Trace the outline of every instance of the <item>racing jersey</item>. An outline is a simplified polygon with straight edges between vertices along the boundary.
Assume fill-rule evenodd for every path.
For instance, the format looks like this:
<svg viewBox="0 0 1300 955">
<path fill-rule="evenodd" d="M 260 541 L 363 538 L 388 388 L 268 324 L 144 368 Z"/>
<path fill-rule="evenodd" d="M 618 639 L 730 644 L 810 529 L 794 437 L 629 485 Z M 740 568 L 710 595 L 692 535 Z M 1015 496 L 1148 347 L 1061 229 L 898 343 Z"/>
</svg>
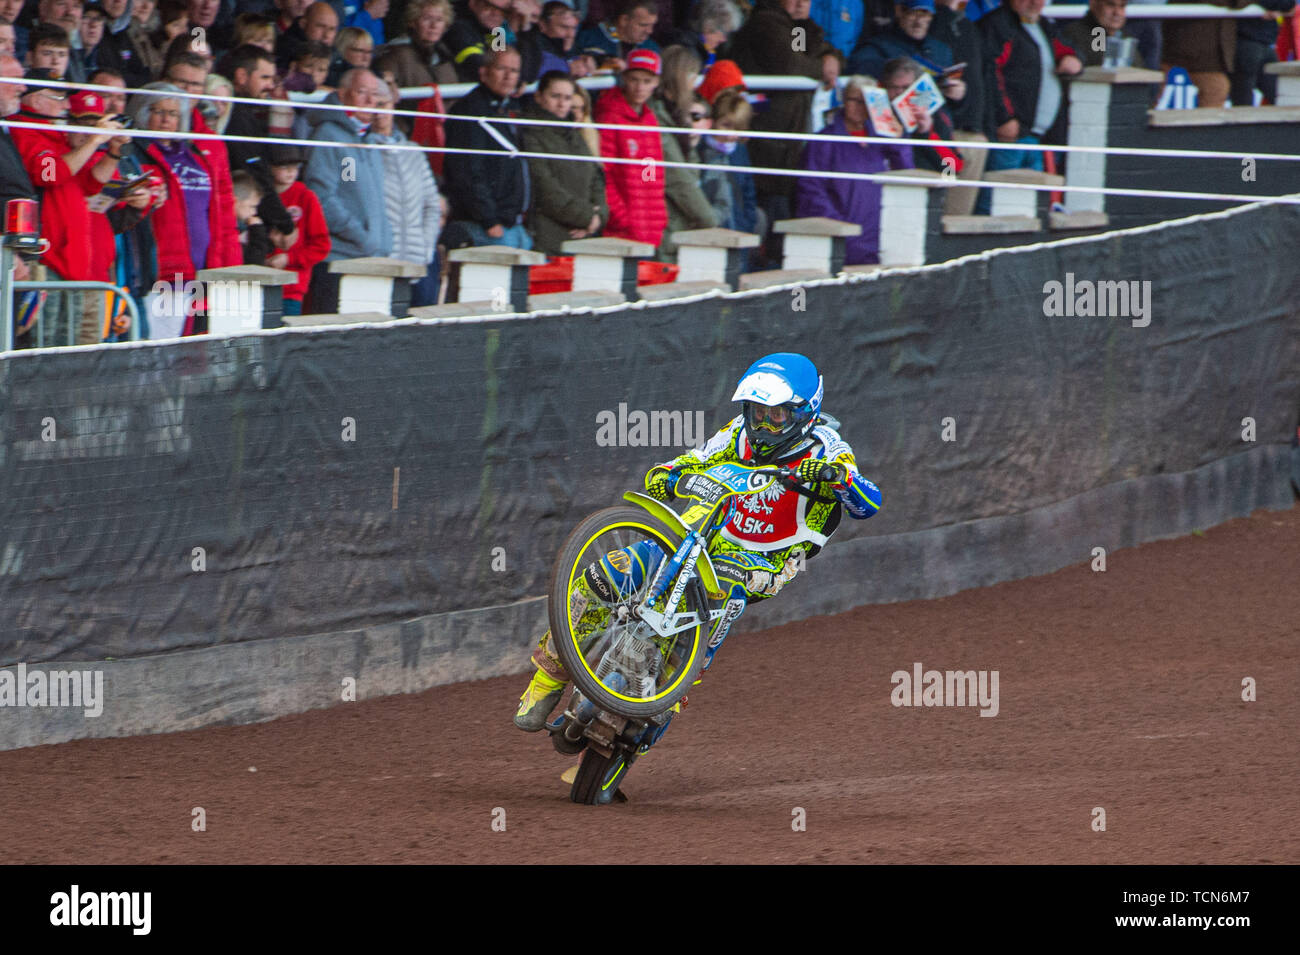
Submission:
<svg viewBox="0 0 1300 955">
<path fill-rule="evenodd" d="M 812 499 L 777 483 L 762 493 L 739 497 L 734 515 L 719 533 L 718 540 L 731 544 L 734 548 L 763 553 L 779 567 L 797 546 L 811 555 L 823 546 L 838 524 L 841 509 L 857 520 L 869 518 L 879 510 L 883 499 L 880 490 L 858 472 L 851 447 L 844 441 L 826 418 L 822 418 L 799 447 L 780 459 L 779 463 L 792 468 L 807 457 L 843 465 L 849 473 L 842 484 L 820 483 L 808 486 L 816 497 Z M 657 472 L 679 468 L 696 469 L 733 461 L 749 461 L 754 458 L 746 437 L 743 416 L 737 416 L 702 445 L 664 463 L 655 465 L 646 475 L 647 487 Z"/>
</svg>

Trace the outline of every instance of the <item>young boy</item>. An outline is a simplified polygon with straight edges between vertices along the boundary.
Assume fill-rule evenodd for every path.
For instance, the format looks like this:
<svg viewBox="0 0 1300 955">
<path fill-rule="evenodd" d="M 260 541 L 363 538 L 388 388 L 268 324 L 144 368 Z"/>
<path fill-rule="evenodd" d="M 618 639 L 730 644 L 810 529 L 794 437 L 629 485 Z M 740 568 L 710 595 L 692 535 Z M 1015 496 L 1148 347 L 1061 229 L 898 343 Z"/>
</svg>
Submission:
<svg viewBox="0 0 1300 955">
<path fill-rule="evenodd" d="M 602 234 L 608 237 L 626 238 L 659 246 L 667 224 L 664 175 L 645 175 L 664 159 L 659 127 L 654 112 L 647 104 L 658 85 L 662 67 L 659 55 L 652 50 L 638 49 L 628 54 L 627 65 L 619 77 L 619 86 L 605 91 L 596 102 L 595 117 L 597 123 L 645 127 L 637 130 L 600 129 L 600 153 L 604 158 L 634 159 L 634 163 L 609 164 L 605 168 L 609 220 Z"/>
<path fill-rule="evenodd" d="M 312 92 L 324 85 L 329 73 L 332 56 L 332 51 L 328 46 L 317 42 L 309 42 L 302 46 L 290 65 L 290 70 L 284 81 L 285 91 Z"/>
<path fill-rule="evenodd" d="M 32 69 L 41 68 L 50 70 L 55 78 L 61 80 L 66 79 L 70 58 L 70 41 L 67 31 L 57 25 L 45 23 L 33 27 L 29 34 L 29 49 L 27 55 L 27 65 Z"/>
<path fill-rule="evenodd" d="M 265 226 L 257 213 L 257 208 L 262 198 L 262 191 L 253 175 L 246 170 L 237 170 L 231 176 L 237 225 L 239 229 L 239 240 L 243 248 L 243 260 L 245 264 L 264 265 L 271 252 L 271 245 Z"/>
<path fill-rule="evenodd" d="M 273 145 L 268 154 L 276 192 L 296 226 L 291 244 L 282 251 L 278 250 L 267 258 L 265 264 L 271 267 L 298 271 L 298 282 L 283 288 L 283 314 L 300 315 L 313 268 L 329 254 L 331 243 L 329 232 L 319 200 L 314 193 L 298 180 L 305 158 L 300 147 L 287 145 Z"/>
</svg>

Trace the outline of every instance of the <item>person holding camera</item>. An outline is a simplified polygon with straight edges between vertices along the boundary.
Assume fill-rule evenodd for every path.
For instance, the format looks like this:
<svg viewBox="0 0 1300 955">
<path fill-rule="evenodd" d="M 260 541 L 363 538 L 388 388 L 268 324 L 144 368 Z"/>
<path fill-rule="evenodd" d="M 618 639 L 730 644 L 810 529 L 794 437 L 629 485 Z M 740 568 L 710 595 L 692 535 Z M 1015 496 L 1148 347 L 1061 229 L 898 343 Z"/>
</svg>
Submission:
<svg viewBox="0 0 1300 955">
<path fill-rule="evenodd" d="M 37 189 L 41 205 L 41 234 L 50 247 L 34 270 L 36 280 L 106 281 L 111 260 L 96 252 L 93 236 L 95 215 L 86 202 L 116 176 L 122 148 L 131 142 L 129 137 L 112 135 L 124 124 L 103 115 L 102 98 L 93 93 L 100 106 L 98 116 L 88 117 L 84 122 L 103 131 L 98 133 L 67 133 L 56 123 L 68 113 L 68 91 L 65 87 L 48 85 L 57 78 L 46 68 L 28 70 L 19 119 L 47 128 L 13 128 L 12 136 L 30 179 Z M 99 299 L 78 291 L 56 291 L 49 293 L 44 310 L 47 344 L 86 344 L 101 341 Z"/>
</svg>

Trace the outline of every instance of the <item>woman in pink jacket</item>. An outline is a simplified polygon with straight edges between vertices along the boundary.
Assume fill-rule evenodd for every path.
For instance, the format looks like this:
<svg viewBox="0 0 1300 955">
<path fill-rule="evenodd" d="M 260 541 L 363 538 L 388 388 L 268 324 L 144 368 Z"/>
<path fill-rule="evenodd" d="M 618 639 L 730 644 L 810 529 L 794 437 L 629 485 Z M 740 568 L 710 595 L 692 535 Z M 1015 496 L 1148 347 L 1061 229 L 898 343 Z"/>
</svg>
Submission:
<svg viewBox="0 0 1300 955">
<path fill-rule="evenodd" d="M 631 163 L 606 163 L 606 191 L 610 218 L 603 232 L 604 236 L 631 239 L 659 247 L 667 222 L 663 170 L 657 167 L 663 158 L 659 127 L 653 111 L 647 104 L 658 85 L 662 67 L 659 55 L 652 50 L 638 49 L 629 55 L 626 69 L 620 75 L 619 86 L 605 91 L 596 102 L 595 122 L 641 126 L 636 130 L 600 129 L 601 156 L 606 158 L 636 160 Z"/>
</svg>

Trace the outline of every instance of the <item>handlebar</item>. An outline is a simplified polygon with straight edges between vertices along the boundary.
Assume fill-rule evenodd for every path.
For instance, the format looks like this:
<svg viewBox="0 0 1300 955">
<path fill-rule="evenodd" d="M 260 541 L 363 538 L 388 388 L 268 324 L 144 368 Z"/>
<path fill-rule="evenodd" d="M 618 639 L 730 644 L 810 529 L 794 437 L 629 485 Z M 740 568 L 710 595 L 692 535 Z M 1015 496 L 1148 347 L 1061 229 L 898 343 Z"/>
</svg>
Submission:
<svg viewBox="0 0 1300 955">
<path fill-rule="evenodd" d="M 793 484 L 800 484 L 801 482 L 794 470 L 783 466 L 755 468 L 753 473 L 764 474 L 769 474 L 776 477 L 786 483 Z M 836 480 L 841 476 L 835 465 L 827 464 L 820 469 L 816 478 L 817 482 L 831 482 Z"/>
</svg>

